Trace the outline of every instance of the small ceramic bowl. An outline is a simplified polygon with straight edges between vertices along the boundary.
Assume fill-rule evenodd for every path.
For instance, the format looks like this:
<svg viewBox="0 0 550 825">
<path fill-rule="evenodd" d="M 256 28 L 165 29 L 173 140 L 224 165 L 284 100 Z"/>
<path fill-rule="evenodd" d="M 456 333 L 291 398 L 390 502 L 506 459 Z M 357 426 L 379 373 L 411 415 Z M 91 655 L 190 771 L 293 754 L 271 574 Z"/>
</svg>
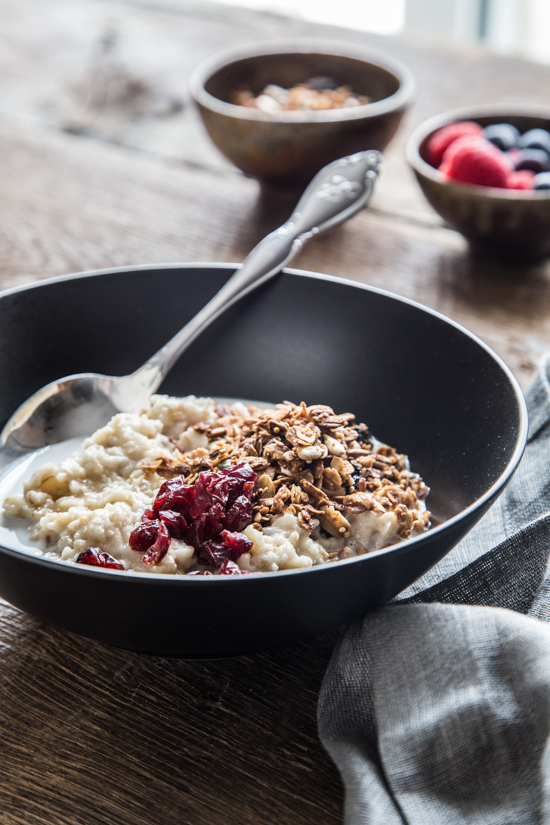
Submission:
<svg viewBox="0 0 550 825">
<path fill-rule="evenodd" d="M 443 126 L 456 121 L 472 120 L 484 127 L 493 124 L 506 122 L 516 126 L 521 134 L 533 128 L 550 129 L 550 108 L 518 106 L 488 105 L 454 110 L 432 118 L 420 125 L 409 138 L 406 149 L 407 158 L 428 201 L 450 226 L 463 234 L 473 248 L 511 261 L 524 262 L 540 260 L 550 255 L 550 191 L 521 191 L 471 185 L 445 179 L 428 161 L 427 148 L 431 136 Z"/>
<path fill-rule="evenodd" d="M 267 42 L 226 52 L 198 66 L 191 79 L 191 91 L 210 137 L 221 152 L 244 173 L 258 179 L 264 188 L 302 191 L 318 170 L 337 158 L 366 149 L 384 150 L 395 133 L 414 92 L 414 81 L 409 70 L 396 61 L 376 52 L 343 44 L 311 40 L 301 41 Z M 257 96 L 269 83 L 288 88 L 317 76 L 330 76 L 339 85 L 349 85 L 354 93 L 367 96 L 373 101 L 367 105 L 320 111 L 285 111 L 272 115 L 256 109 L 230 103 L 234 93 L 246 86 Z"/>
</svg>

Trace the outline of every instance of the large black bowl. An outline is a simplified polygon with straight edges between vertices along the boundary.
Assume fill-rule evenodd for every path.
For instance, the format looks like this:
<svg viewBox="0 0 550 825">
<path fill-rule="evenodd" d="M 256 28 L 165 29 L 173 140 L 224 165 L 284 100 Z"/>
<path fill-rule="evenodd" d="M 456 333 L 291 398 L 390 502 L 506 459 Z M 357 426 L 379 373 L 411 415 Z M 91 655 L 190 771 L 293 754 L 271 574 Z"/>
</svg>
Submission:
<svg viewBox="0 0 550 825">
<path fill-rule="evenodd" d="M 116 646 L 168 656 L 209 657 L 232 655 L 292 641 L 324 631 L 385 603 L 435 564 L 466 534 L 507 484 L 521 456 L 527 430 L 523 396 L 509 370 L 482 342 L 443 316 L 395 295 L 321 275 L 288 270 L 229 310 L 201 336 L 176 364 L 161 390 L 171 394 L 203 394 L 278 402 L 283 399 L 332 405 L 338 412 L 351 411 L 370 426 L 376 437 L 409 454 L 412 465 L 432 488 L 428 503 L 439 525 L 420 537 L 362 557 L 309 569 L 238 578 L 189 578 L 150 574 L 136 575 L 75 566 L 0 546 L 0 596 L 26 612 L 72 631 Z M 125 375 L 139 366 L 212 296 L 234 271 L 231 264 L 142 266 L 83 274 L 5 292 L 0 297 L 0 421 L 2 425 L 17 406 L 42 385 L 61 376 L 82 370 Z"/>
</svg>

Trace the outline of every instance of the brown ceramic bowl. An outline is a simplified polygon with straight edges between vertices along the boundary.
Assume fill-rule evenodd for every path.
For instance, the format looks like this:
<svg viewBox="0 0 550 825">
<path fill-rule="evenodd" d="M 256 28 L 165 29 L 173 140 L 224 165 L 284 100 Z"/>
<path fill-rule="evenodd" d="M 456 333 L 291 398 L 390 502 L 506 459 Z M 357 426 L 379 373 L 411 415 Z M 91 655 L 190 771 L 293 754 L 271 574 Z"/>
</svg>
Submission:
<svg viewBox="0 0 550 825">
<path fill-rule="evenodd" d="M 449 225 L 464 235 L 474 249 L 486 252 L 510 261 L 534 261 L 550 256 L 550 191 L 520 191 L 478 186 L 445 180 L 428 161 L 427 146 L 430 138 L 439 128 L 452 122 L 472 120 L 485 127 L 491 124 L 507 122 L 517 127 L 521 133 L 539 127 L 550 131 L 550 108 L 520 106 L 486 105 L 454 110 L 432 118 L 419 126 L 408 139 L 406 150 L 407 158 L 428 201 Z"/>
<path fill-rule="evenodd" d="M 210 136 L 220 151 L 245 174 L 257 178 L 265 188 L 279 188 L 301 191 L 322 166 L 340 157 L 367 149 L 383 150 L 394 135 L 414 92 L 414 81 L 408 69 L 383 54 L 339 43 L 308 40 L 261 43 L 226 52 L 198 66 L 191 79 L 191 92 Z M 256 95 L 269 83 L 289 88 L 314 76 L 330 76 L 340 85 L 349 85 L 354 93 L 368 96 L 373 102 L 367 105 L 322 111 L 292 111 L 271 115 L 257 109 L 234 105 L 230 101 L 235 92 L 246 86 Z"/>
</svg>

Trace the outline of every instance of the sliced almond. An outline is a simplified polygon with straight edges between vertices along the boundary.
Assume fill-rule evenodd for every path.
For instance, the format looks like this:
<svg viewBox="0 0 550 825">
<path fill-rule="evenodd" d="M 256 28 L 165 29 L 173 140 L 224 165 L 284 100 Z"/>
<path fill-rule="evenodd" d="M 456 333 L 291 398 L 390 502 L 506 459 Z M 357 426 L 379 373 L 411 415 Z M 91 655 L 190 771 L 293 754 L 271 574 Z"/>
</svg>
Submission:
<svg viewBox="0 0 550 825">
<path fill-rule="evenodd" d="M 316 460 L 325 458 L 328 453 L 326 445 L 316 444 L 315 445 L 303 447 L 296 447 L 295 450 L 297 456 L 308 463 Z"/>
<path fill-rule="evenodd" d="M 340 476 L 338 472 L 334 468 L 329 467 L 324 469 L 323 476 L 323 481 L 322 486 L 327 490 L 331 492 L 335 492 L 341 488 L 342 484 Z"/>
<path fill-rule="evenodd" d="M 327 434 L 324 434 L 323 439 L 328 451 L 331 455 L 336 456 L 342 457 L 345 455 L 346 451 L 345 445 L 337 439 L 332 437 Z"/>
<path fill-rule="evenodd" d="M 256 483 L 257 489 L 263 489 L 262 493 L 261 498 L 272 498 L 275 494 L 276 489 L 270 476 L 266 473 L 262 473 L 258 478 Z"/>
<path fill-rule="evenodd" d="M 333 506 L 329 506 L 323 509 L 323 512 L 319 519 L 321 527 L 332 536 L 342 538 L 348 538 L 350 535 L 351 526 L 348 520 L 338 511 Z"/>
</svg>

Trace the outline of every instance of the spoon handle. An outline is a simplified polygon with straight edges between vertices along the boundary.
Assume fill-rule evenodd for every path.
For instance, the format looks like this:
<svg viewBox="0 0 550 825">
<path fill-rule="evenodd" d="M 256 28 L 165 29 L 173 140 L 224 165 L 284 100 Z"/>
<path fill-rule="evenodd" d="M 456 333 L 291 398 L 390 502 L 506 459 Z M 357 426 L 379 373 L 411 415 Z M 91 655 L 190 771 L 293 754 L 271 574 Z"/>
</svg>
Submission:
<svg viewBox="0 0 550 825">
<path fill-rule="evenodd" d="M 309 184 L 288 221 L 263 239 L 249 254 L 242 265 L 218 292 L 178 333 L 135 372 L 122 381 L 117 390 L 117 402 L 121 409 L 138 410 L 156 390 L 181 354 L 206 327 L 237 300 L 268 280 L 290 261 L 311 237 L 350 218 L 366 205 L 371 196 L 380 170 L 382 157 L 378 151 L 369 150 L 339 159 L 324 167 Z"/>
</svg>

